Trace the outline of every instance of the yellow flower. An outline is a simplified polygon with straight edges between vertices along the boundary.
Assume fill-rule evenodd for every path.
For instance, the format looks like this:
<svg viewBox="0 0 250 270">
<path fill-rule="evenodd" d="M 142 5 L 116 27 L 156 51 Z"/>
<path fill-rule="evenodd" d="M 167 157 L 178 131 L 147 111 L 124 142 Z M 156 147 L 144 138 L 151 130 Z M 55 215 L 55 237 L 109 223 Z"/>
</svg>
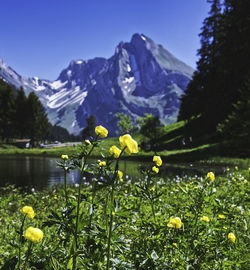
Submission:
<svg viewBox="0 0 250 270">
<path fill-rule="evenodd" d="M 35 214 L 35 213 L 32 207 L 28 206 L 24 206 L 21 210 L 22 213 L 28 217 L 32 219 L 34 218 Z"/>
<path fill-rule="evenodd" d="M 91 145 L 91 142 L 88 140 L 83 141 L 86 143 L 84 144 Z"/>
<path fill-rule="evenodd" d="M 123 182 L 123 172 L 119 170 L 118 169 L 117 174 L 121 182 Z"/>
<path fill-rule="evenodd" d="M 204 216 L 200 219 L 203 221 L 209 222 L 211 220 L 206 216 Z"/>
<path fill-rule="evenodd" d="M 33 242 L 40 242 L 43 238 L 43 233 L 40 229 L 32 227 L 30 227 L 25 231 L 24 236 L 25 238 Z"/>
<path fill-rule="evenodd" d="M 234 177 L 233 181 L 236 182 L 237 181 Z"/>
<path fill-rule="evenodd" d="M 105 161 L 101 161 L 100 163 L 99 161 L 99 166 L 103 167 L 106 166 L 106 162 Z"/>
<path fill-rule="evenodd" d="M 230 232 L 228 235 L 228 238 L 230 242 L 234 243 L 236 239 L 236 235 L 235 237 L 234 233 Z"/>
<path fill-rule="evenodd" d="M 159 168 L 158 168 L 155 166 L 153 166 L 152 169 L 153 172 L 158 173 L 159 172 Z"/>
<path fill-rule="evenodd" d="M 182 220 L 178 217 L 174 217 L 176 218 L 170 218 L 170 220 L 168 224 L 167 225 L 168 227 L 173 228 L 181 228 L 183 224 L 181 221 Z"/>
<path fill-rule="evenodd" d="M 111 155 L 115 158 L 118 158 L 120 155 L 121 151 L 118 147 L 114 146 L 110 147 L 109 151 Z"/>
<path fill-rule="evenodd" d="M 55 195 L 54 198 L 56 200 L 59 198 Z"/>
<path fill-rule="evenodd" d="M 250 171 L 250 166 L 248 169 L 249 173 Z"/>
<path fill-rule="evenodd" d="M 68 155 L 61 155 L 61 158 L 64 159 L 69 159 Z"/>
<path fill-rule="evenodd" d="M 172 243 L 173 246 L 177 247 L 177 243 Z"/>
<path fill-rule="evenodd" d="M 238 170 L 238 166 L 235 166 L 235 170 Z"/>
<path fill-rule="evenodd" d="M 125 149 L 125 152 L 129 154 L 136 153 L 138 152 L 138 146 L 136 141 L 132 139 L 132 138 L 129 134 L 125 134 L 125 135 L 119 137 L 119 139 L 122 149 L 126 148 Z"/>
<path fill-rule="evenodd" d="M 210 181 L 214 181 L 215 180 L 215 176 L 213 172 L 209 172 L 207 173 L 207 177 Z"/>
<path fill-rule="evenodd" d="M 249 182 L 246 180 L 244 180 L 244 184 L 247 184 Z"/>
<path fill-rule="evenodd" d="M 103 138 L 107 137 L 108 133 L 108 130 L 102 126 L 100 125 L 101 126 L 97 126 L 95 129 L 95 131 L 96 135 L 102 138 Z"/>
<path fill-rule="evenodd" d="M 225 215 L 221 214 L 218 215 L 218 216 L 220 219 L 224 219 L 225 217 Z"/>
<path fill-rule="evenodd" d="M 155 162 L 155 163 L 159 168 L 162 164 L 162 161 L 160 156 L 154 156 L 153 158 L 153 162 Z"/>
</svg>

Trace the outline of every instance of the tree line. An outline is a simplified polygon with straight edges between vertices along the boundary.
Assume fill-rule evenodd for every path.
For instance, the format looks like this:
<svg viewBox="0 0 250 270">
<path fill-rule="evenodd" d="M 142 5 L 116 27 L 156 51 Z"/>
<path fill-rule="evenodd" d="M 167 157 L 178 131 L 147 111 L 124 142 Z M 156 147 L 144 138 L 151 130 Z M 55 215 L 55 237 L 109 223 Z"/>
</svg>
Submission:
<svg viewBox="0 0 250 270">
<path fill-rule="evenodd" d="M 26 138 L 30 139 L 32 144 L 36 141 L 52 140 L 65 141 L 65 140 L 69 141 L 74 140 L 79 138 L 73 135 L 72 135 L 65 129 L 61 127 L 57 126 L 52 126 L 49 122 L 47 115 L 43 106 L 39 99 L 34 92 L 30 92 L 27 98 L 23 89 L 18 90 L 9 84 L 0 79 L 0 141 L 9 143 L 11 139 L 16 138 L 21 139 Z"/>
<path fill-rule="evenodd" d="M 193 131 L 199 129 L 200 133 L 222 135 L 223 138 L 236 138 L 238 139 L 247 138 L 250 133 L 250 23 L 249 0 L 207 0 L 211 5 L 209 16 L 204 20 L 201 35 L 200 33 L 201 46 L 198 51 L 199 59 L 197 63 L 197 70 L 195 71 L 192 79 L 188 85 L 184 95 L 181 98 L 181 103 L 178 120 L 185 120 L 189 123 L 193 122 Z"/>
</svg>

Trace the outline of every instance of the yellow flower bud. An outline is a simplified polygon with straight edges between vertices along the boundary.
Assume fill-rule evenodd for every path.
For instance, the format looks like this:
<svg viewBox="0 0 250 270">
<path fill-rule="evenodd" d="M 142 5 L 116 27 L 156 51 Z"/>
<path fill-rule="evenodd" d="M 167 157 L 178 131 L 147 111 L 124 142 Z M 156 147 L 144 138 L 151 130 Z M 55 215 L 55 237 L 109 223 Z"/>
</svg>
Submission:
<svg viewBox="0 0 250 270">
<path fill-rule="evenodd" d="M 210 181 L 214 181 L 215 180 L 215 176 L 213 172 L 209 172 L 208 174 L 207 172 L 207 177 Z"/>
<path fill-rule="evenodd" d="M 91 145 L 91 142 L 88 140 L 83 141 L 86 143 L 84 144 Z"/>
<path fill-rule="evenodd" d="M 106 162 L 105 161 L 101 161 L 100 163 L 99 161 L 99 166 L 103 167 L 106 166 Z"/>
<path fill-rule="evenodd" d="M 33 242 L 40 242 L 43 238 L 43 233 L 40 229 L 32 227 L 30 227 L 25 231 L 24 236 L 25 238 Z"/>
<path fill-rule="evenodd" d="M 167 225 L 168 227 L 173 228 L 181 228 L 183 224 L 181 221 L 182 220 L 178 217 L 174 217 L 176 218 L 170 218 L 170 220 L 168 224 Z"/>
<path fill-rule="evenodd" d="M 236 239 L 236 235 L 235 237 L 234 233 L 230 232 L 228 235 L 228 238 L 230 242 L 234 243 Z"/>
<path fill-rule="evenodd" d="M 122 183 L 123 181 L 123 172 L 119 170 L 117 172 L 119 178 Z"/>
<path fill-rule="evenodd" d="M 61 155 L 61 158 L 64 159 L 69 159 L 68 155 Z"/>
<path fill-rule="evenodd" d="M 159 172 L 159 168 L 158 168 L 155 166 L 153 166 L 152 169 L 153 172 L 158 173 Z"/>
<path fill-rule="evenodd" d="M 162 164 L 162 161 L 160 156 L 154 156 L 153 158 L 153 162 L 155 162 L 155 163 L 159 168 Z"/>
<path fill-rule="evenodd" d="M 204 216 L 200 219 L 203 221 L 209 222 L 211 220 L 206 216 Z"/>
<path fill-rule="evenodd" d="M 235 170 L 238 170 L 238 166 L 235 166 Z"/>
<path fill-rule="evenodd" d="M 120 155 L 121 151 L 118 147 L 114 146 L 110 147 L 109 151 L 111 155 L 115 158 L 118 158 Z"/>
<path fill-rule="evenodd" d="M 35 215 L 35 213 L 32 207 L 28 206 L 25 206 L 21 209 L 21 213 L 25 215 L 29 218 L 33 219 Z"/>
<path fill-rule="evenodd" d="M 107 137 L 108 133 L 108 130 L 102 126 L 100 125 L 101 126 L 97 126 L 95 129 L 95 131 L 96 135 L 102 138 L 103 138 Z"/>
<path fill-rule="evenodd" d="M 221 214 L 218 215 L 218 216 L 220 219 L 224 219 L 225 217 L 225 215 Z"/>
<path fill-rule="evenodd" d="M 129 134 L 125 134 L 125 135 L 119 137 L 119 139 L 122 149 L 126 148 L 125 149 L 125 152 L 129 154 L 136 153 L 138 152 L 138 146 L 136 141 L 132 139 L 132 138 Z"/>
</svg>

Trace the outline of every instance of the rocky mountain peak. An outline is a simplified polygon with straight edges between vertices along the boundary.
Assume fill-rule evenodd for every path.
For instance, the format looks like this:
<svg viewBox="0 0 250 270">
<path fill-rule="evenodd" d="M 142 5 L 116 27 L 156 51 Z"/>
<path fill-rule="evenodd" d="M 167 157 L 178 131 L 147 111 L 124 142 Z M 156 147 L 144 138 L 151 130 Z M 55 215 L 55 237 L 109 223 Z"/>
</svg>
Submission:
<svg viewBox="0 0 250 270">
<path fill-rule="evenodd" d="M 163 124 L 167 124 L 176 120 L 178 113 L 180 102 L 179 98 L 183 93 L 188 83 L 192 76 L 193 69 L 178 59 L 160 45 L 158 45 L 151 39 L 145 35 L 136 33 L 132 37 L 130 42 L 120 42 L 116 48 L 115 54 L 108 59 L 100 57 L 88 60 L 79 59 L 70 62 L 67 68 L 63 69 L 56 81 L 42 80 L 36 77 L 32 78 L 25 78 L 19 75 L 9 67 L 0 59 L 0 77 L 19 88 L 21 85 L 27 94 L 32 90 L 38 95 L 46 110 L 51 123 L 67 128 L 71 133 L 78 134 L 86 125 L 86 118 L 93 114 L 96 118 L 97 124 L 107 127 L 111 136 L 116 135 L 117 125 L 117 119 L 115 115 L 118 112 L 122 112 L 132 117 L 133 121 L 147 113 L 151 113 L 158 116 Z"/>
</svg>

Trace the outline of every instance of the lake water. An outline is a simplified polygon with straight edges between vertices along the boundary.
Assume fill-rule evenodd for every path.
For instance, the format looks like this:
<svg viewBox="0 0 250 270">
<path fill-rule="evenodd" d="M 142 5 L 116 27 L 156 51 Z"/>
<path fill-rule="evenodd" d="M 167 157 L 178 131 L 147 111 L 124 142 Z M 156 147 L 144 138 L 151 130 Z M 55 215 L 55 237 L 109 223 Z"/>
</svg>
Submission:
<svg viewBox="0 0 250 270">
<path fill-rule="evenodd" d="M 13 155 L 9 156 L 0 156 L 0 186 L 4 186 L 7 184 L 13 184 L 22 187 L 41 189 L 55 185 L 64 183 L 64 173 L 62 169 L 57 167 L 57 160 L 59 159 L 48 157 L 26 156 L 16 156 Z M 165 180 L 170 180 L 176 177 L 177 175 L 181 177 L 185 175 L 189 175 L 194 176 L 194 175 L 203 176 L 209 171 L 213 170 L 218 174 L 224 171 L 225 167 L 212 168 L 208 166 L 203 167 L 190 164 L 171 164 L 165 165 L 161 168 L 161 177 L 167 178 Z M 131 178 L 140 178 L 140 171 L 139 167 L 152 166 L 154 162 L 144 163 L 121 160 L 119 169 L 123 171 L 125 175 L 127 175 Z M 70 172 L 67 177 L 68 183 L 73 184 L 78 183 L 79 179 L 79 171 L 75 170 Z"/>
</svg>

